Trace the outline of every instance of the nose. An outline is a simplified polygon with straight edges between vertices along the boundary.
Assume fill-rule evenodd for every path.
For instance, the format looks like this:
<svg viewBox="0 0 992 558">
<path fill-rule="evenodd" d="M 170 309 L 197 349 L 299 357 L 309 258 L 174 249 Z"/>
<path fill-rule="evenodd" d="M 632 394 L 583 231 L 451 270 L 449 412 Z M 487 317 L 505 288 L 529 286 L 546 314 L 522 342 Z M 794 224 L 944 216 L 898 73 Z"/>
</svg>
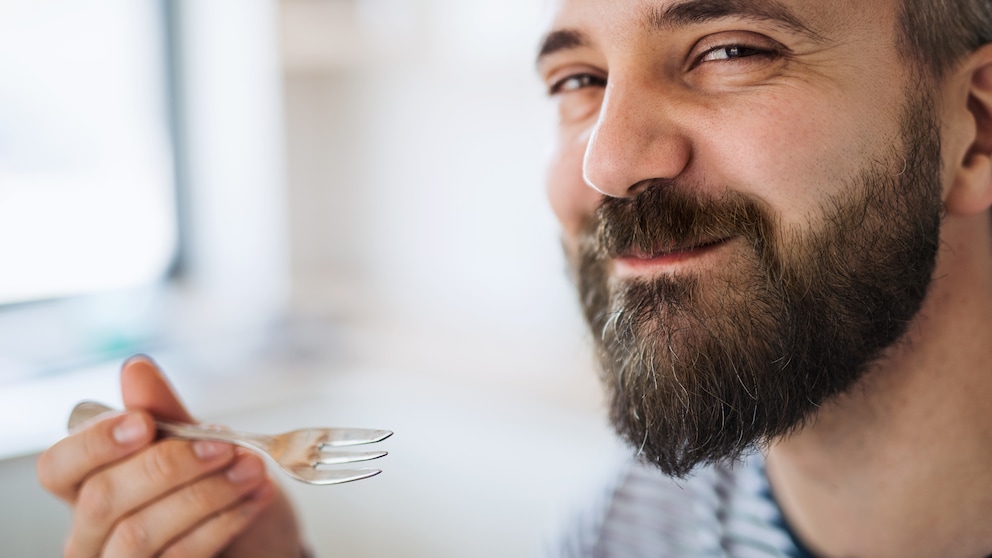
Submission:
<svg viewBox="0 0 992 558">
<path fill-rule="evenodd" d="M 607 86 L 598 120 L 589 139 L 583 159 L 583 178 L 587 184 L 604 195 L 619 198 L 636 196 L 652 179 L 673 179 L 683 172 L 689 163 L 692 151 L 689 139 L 677 123 L 675 116 L 675 106 L 664 93 L 648 86 L 630 82 L 626 83 L 614 80 Z"/>
</svg>

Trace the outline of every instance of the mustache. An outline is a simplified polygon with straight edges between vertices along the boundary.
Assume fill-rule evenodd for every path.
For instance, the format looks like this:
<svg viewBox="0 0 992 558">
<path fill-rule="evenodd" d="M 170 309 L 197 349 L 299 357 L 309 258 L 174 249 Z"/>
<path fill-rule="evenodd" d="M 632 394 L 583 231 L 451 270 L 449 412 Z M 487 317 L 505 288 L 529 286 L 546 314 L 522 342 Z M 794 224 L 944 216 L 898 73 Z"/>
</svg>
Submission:
<svg viewBox="0 0 992 558">
<path fill-rule="evenodd" d="M 651 180 L 638 195 L 628 198 L 604 198 L 586 227 L 581 244 L 599 259 L 610 259 L 633 254 L 651 255 L 667 251 L 709 244 L 735 237 L 745 237 L 757 250 L 762 248 L 772 232 L 770 212 L 758 200 L 740 193 L 728 191 L 715 198 L 693 193 L 702 191 L 682 181 L 670 180 Z"/>
</svg>

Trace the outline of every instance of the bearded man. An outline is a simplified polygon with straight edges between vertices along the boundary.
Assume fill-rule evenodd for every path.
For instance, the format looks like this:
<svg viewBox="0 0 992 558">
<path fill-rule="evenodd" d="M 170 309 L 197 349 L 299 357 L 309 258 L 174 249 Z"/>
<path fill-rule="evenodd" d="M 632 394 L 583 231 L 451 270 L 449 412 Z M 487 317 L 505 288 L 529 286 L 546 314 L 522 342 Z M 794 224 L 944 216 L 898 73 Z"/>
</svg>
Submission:
<svg viewBox="0 0 992 558">
<path fill-rule="evenodd" d="M 559 145 L 548 187 L 599 356 L 614 425 L 642 459 L 624 474 L 600 513 L 582 522 L 562 554 L 574 556 L 739 556 L 980 557 L 992 554 L 992 530 L 984 519 L 992 510 L 992 284 L 992 163 L 992 1 L 811 2 L 767 0 L 563 0 L 538 56 L 538 69 L 559 109 Z"/>
<path fill-rule="evenodd" d="M 561 556 L 687 556 L 982 557 L 992 552 L 992 404 L 992 50 L 992 3 L 987 0 L 561 0 L 538 57 L 538 70 L 559 110 L 559 147 L 549 174 L 549 192 L 597 350 L 615 424 L 639 458 L 623 473 L 601 510 L 580 522 L 562 546 Z M 124 365 L 122 387 L 129 412 L 94 423 L 54 445 L 38 460 L 41 484 L 74 506 L 74 522 L 66 548 L 67 555 L 283 556 L 302 554 L 291 510 L 255 457 L 226 448 L 155 440 L 151 416 L 190 420 L 150 361 L 138 358 Z M 172 475 L 147 478 L 155 460 L 168 460 Z"/>
</svg>

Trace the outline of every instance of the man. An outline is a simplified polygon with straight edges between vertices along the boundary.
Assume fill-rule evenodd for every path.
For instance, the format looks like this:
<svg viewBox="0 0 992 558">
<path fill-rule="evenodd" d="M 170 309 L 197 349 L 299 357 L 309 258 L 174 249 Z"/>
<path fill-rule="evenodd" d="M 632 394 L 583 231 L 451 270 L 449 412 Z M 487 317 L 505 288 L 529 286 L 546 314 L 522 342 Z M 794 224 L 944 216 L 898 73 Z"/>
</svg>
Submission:
<svg viewBox="0 0 992 558">
<path fill-rule="evenodd" d="M 982 520 L 992 509 L 991 355 L 992 231 L 988 209 L 992 199 L 992 47 L 991 2 L 693 0 L 609 2 L 566 1 L 540 51 L 539 69 L 560 109 L 560 151 L 550 175 L 550 198 L 564 230 L 587 318 L 594 332 L 616 427 L 644 459 L 672 476 L 695 475 L 675 485 L 636 466 L 621 480 L 607 511 L 572 542 L 572 554 L 603 556 L 679 555 L 984 556 L 992 554 L 992 529 Z M 747 454 L 756 445 L 764 455 Z"/>
<path fill-rule="evenodd" d="M 937 3 L 921 0 L 835 1 L 771 0 L 562 0 L 539 56 L 538 69 L 560 111 L 559 148 L 549 175 L 549 192 L 597 347 L 615 425 L 643 459 L 623 475 L 602 514 L 582 524 L 564 554 L 598 556 L 796 555 L 977 557 L 992 554 L 992 531 L 983 520 L 992 512 L 992 342 L 992 46 L 992 3 L 982 0 Z M 168 555 L 299 556 L 301 547 L 291 511 L 253 457 L 210 444 L 152 440 L 151 416 L 189 420 L 150 361 L 135 358 L 124 366 L 121 385 L 129 412 L 96 422 L 53 446 L 38 460 L 41 483 L 75 508 L 67 556 Z"/>
</svg>

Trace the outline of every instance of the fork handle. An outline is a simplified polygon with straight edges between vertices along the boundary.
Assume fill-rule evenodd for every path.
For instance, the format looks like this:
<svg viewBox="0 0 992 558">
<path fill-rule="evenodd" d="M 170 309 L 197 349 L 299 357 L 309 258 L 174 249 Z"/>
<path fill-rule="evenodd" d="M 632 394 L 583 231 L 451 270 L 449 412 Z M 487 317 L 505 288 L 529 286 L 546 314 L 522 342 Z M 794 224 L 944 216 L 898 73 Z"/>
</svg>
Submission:
<svg viewBox="0 0 992 558">
<path fill-rule="evenodd" d="M 68 428 L 70 431 L 93 418 L 108 412 L 112 412 L 114 409 L 100 403 L 92 401 L 82 401 L 75 406 L 72 411 L 68 420 Z"/>
<path fill-rule="evenodd" d="M 157 429 L 161 435 L 171 437 L 192 440 L 209 440 L 230 443 L 254 450 L 267 451 L 271 445 L 273 439 L 268 436 L 219 429 L 195 425 L 156 420 Z M 100 403 L 91 401 L 83 401 L 75 406 L 68 421 L 68 428 L 71 430 L 97 416 L 114 411 L 114 409 Z"/>
<path fill-rule="evenodd" d="M 189 440 L 206 440 L 223 442 L 232 444 L 258 451 L 267 452 L 272 444 L 272 438 L 268 436 L 220 429 L 189 424 L 183 424 L 157 420 L 156 425 L 161 435 L 170 437 Z"/>
</svg>

